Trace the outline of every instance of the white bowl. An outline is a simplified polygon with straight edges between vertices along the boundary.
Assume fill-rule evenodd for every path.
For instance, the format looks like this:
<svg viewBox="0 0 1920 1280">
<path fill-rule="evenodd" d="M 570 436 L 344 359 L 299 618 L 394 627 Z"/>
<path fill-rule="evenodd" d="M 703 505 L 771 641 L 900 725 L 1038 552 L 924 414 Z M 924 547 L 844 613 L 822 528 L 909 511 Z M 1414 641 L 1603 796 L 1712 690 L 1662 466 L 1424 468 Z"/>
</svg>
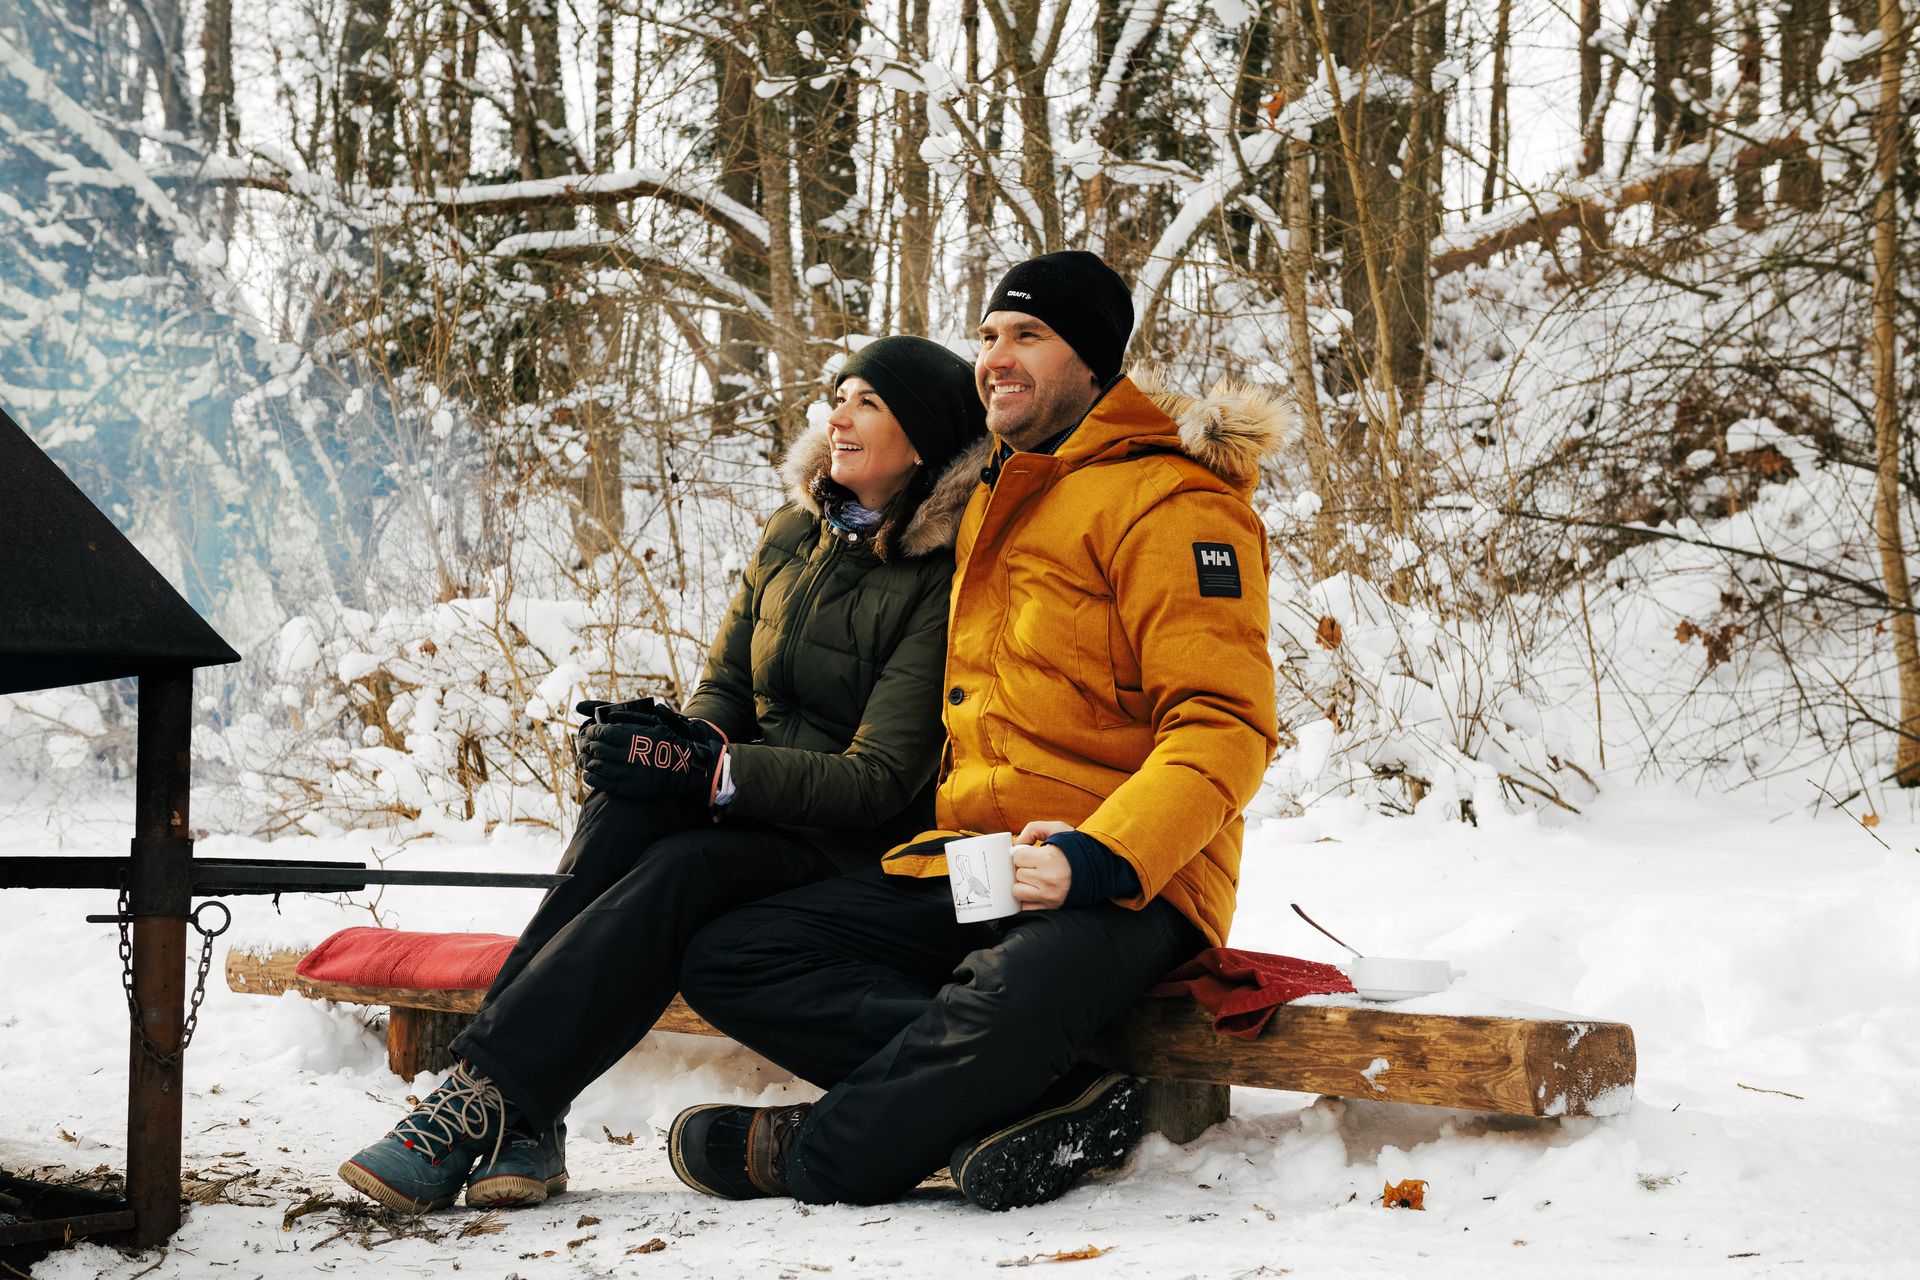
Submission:
<svg viewBox="0 0 1920 1280">
<path fill-rule="evenodd" d="M 1449 961 L 1413 958 L 1357 957 L 1346 967 L 1357 995 L 1369 1000 L 1392 1001 L 1430 994 L 1446 989 L 1454 976 Z"/>
</svg>

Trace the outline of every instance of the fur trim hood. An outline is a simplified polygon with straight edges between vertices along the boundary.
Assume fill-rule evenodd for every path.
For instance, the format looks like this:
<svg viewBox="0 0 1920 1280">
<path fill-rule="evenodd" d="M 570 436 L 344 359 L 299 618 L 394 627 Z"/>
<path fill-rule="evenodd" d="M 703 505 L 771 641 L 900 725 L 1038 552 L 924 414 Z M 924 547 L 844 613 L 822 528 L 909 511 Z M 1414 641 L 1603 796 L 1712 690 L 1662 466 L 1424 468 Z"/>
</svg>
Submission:
<svg viewBox="0 0 1920 1280">
<path fill-rule="evenodd" d="M 992 437 L 982 437 L 951 458 L 897 540 L 898 553 L 912 559 L 953 547 L 962 514 L 991 455 Z M 810 426 L 794 441 L 780 467 L 791 500 L 817 517 L 824 516 L 821 484 L 828 479 L 832 449 L 825 425 Z"/>
<path fill-rule="evenodd" d="M 1290 397 L 1229 379 L 1220 380 L 1203 396 L 1190 396 L 1169 389 L 1159 368 L 1143 367 L 1128 370 L 1128 377 L 1142 394 L 1175 423 L 1180 450 L 1228 482 L 1248 489 L 1257 482 L 1262 460 L 1278 453 L 1293 433 L 1299 419 Z"/>
</svg>

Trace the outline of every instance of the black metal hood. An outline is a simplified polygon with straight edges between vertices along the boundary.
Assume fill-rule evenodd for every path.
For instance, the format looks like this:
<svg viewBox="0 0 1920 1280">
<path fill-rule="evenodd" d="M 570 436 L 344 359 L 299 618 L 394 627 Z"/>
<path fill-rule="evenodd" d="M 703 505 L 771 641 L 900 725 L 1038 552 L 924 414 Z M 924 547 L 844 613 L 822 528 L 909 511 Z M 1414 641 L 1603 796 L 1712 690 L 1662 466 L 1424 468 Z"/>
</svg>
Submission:
<svg viewBox="0 0 1920 1280">
<path fill-rule="evenodd" d="M 195 611 L 5 412 L 0 410 L 0 693 L 64 686 L 161 671 L 239 662 L 239 656 Z"/>
</svg>

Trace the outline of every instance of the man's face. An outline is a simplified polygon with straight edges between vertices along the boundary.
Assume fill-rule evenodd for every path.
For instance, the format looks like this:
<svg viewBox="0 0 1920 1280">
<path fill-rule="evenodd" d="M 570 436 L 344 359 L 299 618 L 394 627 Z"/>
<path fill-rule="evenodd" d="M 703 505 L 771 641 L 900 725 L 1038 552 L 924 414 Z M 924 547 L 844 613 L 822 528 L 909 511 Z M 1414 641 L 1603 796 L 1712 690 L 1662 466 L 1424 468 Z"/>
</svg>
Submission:
<svg viewBox="0 0 1920 1280">
<path fill-rule="evenodd" d="M 979 327 L 980 349 L 976 362 L 976 381 L 989 429 L 1018 449 L 1030 448 L 1078 421 L 1096 400 L 1099 388 L 1093 374 L 1074 349 L 1043 321 L 1024 312 L 997 310 L 988 314 Z"/>
</svg>

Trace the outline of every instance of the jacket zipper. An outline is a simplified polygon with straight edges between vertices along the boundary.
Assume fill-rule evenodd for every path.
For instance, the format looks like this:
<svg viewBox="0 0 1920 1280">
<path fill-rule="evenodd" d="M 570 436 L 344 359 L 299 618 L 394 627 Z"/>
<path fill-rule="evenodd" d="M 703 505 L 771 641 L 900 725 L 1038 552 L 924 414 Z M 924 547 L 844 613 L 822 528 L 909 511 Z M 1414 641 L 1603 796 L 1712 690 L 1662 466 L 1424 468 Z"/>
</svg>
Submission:
<svg viewBox="0 0 1920 1280">
<path fill-rule="evenodd" d="M 797 608 L 792 609 L 792 617 L 796 624 L 802 619 L 816 594 L 821 581 L 827 574 L 833 561 L 844 549 L 847 540 L 836 531 L 828 532 L 831 528 L 822 520 L 821 530 L 831 537 L 828 550 L 815 561 L 810 559 L 807 571 L 803 574 L 802 591 Z M 796 690 L 794 670 L 795 661 L 794 644 L 789 642 L 785 647 L 782 666 L 789 690 Z M 798 625 L 786 631 L 787 636 L 798 635 Z"/>
</svg>

